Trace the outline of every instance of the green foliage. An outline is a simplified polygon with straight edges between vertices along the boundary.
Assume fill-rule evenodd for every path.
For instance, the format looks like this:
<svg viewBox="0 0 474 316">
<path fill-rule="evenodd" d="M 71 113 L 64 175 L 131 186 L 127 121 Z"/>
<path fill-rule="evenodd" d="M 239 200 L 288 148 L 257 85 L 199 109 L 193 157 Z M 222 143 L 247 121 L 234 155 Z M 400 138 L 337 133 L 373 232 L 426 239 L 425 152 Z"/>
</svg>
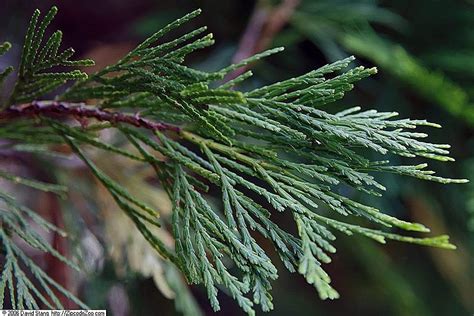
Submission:
<svg viewBox="0 0 474 316">
<path fill-rule="evenodd" d="M 57 252 L 40 233 L 31 228 L 31 223 L 38 225 L 42 230 L 49 231 L 53 230 L 65 237 L 66 233 L 43 219 L 32 210 L 21 204 L 10 194 L 0 191 L 0 198 L 3 204 L 0 210 L 0 228 L 1 250 L 4 257 L 0 282 L 0 308 L 5 308 L 5 292 L 8 291 L 12 309 L 39 309 L 40 303 L 50 308 L 62 308 L 62 304 L 54 292 L 58 291 L 66 297 L 70 299 L 83 308 L 88 308 L 59 284 L 47 275 L 25 252 L 14 240 L 15 237 L 20 239 L 31 247 L 49 253 L 75 269 L 79 269 L 76 265 Z M 65 187 L 22 178 L 1 171 L 0 176 L 16 184 L 25 185 L 42 191 L 60 194 L 65 192 Z"/>
<path fill-rule="evenodd" d="M 7 67 L 7 68 L 0 72 L 0 86 L 1 86 L 6 77 L 13 71 L 13 67 L 11 66 Z M 0 56 L 1 56 L 7 52 L 11 47 L 11 45 L 9 42 L 5 42 L 1 44 L 0 45 Z"/>
<path fill-rule="evenodd" d="M 303 1 L 292 16 L 290 22 L 293 29 L 286 32 L 290 34 L 294 32 L 307 38 L 316 44 L 319 49 L 326 55 L 329 60 L 336 60 L 348 56 L 344 49 L 340 44 L 340 40 L 347 34 L 357 33 L 361 30 L 366 29 L 369 23 L 398 30 L 403 30 L 406 26 L 406 21 L 394 12 L 382 6 L 376 1 L 371 1 L 361 0 L 357 1 L 345 0 L 324 0 L 320 1 Z M 288 38 L 297 39 L 296 34 L 288 35 Z"/>
<path fill-rule="evenodd" d="M 372 33 L 363 33 L 361 34 L 345 36 L 342 42 L 349 50 L 361 56 L 366 57 L 392 75 L 398 78 L 419 94 L 428 100 L 440 105 L 453 115 L 466 120 L 470 122 L 474 122 L 474 112 L 472 104 L 470 104 L 468 93 L 458 85 L 441 73 L 432 71 L 425 67 L 402 47 L 383 40 Z"/>
<path fill-rule="evenodd" d="M 409 27 L 416 28 L 421 23 L 428 33 L 433 33 L 433 22 L 431 14 L 424 17 L 423 22 L 416 21 L 410 21 L 411 25 L 396 13 L 397 5 L 387 8 L 376 1 L 353 1 L 342 0 L 338 1 L 304 1 L 291 19 L 292 30 L 281 38 L 289 38 L 294 41 L 303 37 L 312 41 L 326 56 L 330 60 L 340 59 L 350 54 L 355 54 L 368 60 L 409 87 L 412 91 L 427 100 L 442 107 L 451 114 L 472 123 L 474 116 L 473 108 L 468 89 L 460 85 L 445 74 L 441 69 L 464 76 L 471 76 L 472 48 L 467 45 L 461 34 L 456 34 L 456 49 L 440 47 L 429 48 L 423 59 L 435 64 L 435 71 L 429 67 L 418 58 L 411 54 L 410 50 L 397 43 L 388 36 L 384 36 L 384 29 L 390 30 L 389 34 L 395 32 L 404 35 Z M 473 23 L 470 18 L 452 7 L 448 2 L 436 3 L 452 13 L 447 24 L 457 23 L 462 25 L 461 30 L 473 28 Z M 407 6 L 400 2 L 398 12 L 403 12 Z M 382 31 L 375 31 L 372 27 L 380 27 Z M 421 3 L 416 4 L 423 8 L 427 4 Z"/>
<path fill-rule="evenodd" d="M 34 13 L 28 28 L 23 47 L 22 54 L 18 71 L 18 79 L 14 90 L 8 103 L 12 104 L 26 102 L 34 100 L 57 88 L 69 80 L 76 80 L 88 78 L 84 72 L 78 70 L 74 70 L 69 72 L 53 72 L 52 68 L 59 66 L 69 67 L 86 66 L 94 65 L 92 60 L 82 60 L 74 61 L 70 60 L 75 51 L 71 48 L 58 52 L 62 39 L 62 31 L 56 31 L 45 41 L 44 37 L 46 29 L 53 19 L 59 9 L 53 6 L 40 23 L 39 21 L 40 11 L 36 9 Z"/>
<path fill-rule="evenodd" d="M 156 43 L 165 35 L 199 14 L 197 10 L 171 23 L 143 42 L 118 62 L 88 77 L 78 70 L 62 73 L 41 73 L 44 69 L 60 65 L 69 66 L 90 65 L 90 61 L 69 62 L 71 49 L 57 55 L 61 35 L 56 31 L 42 47 L 44 31 L 56 12 L 54 7 L 38 26 L 39 11 L 35 11 L 27 34 L 16 87 L 6 108 L 1 114 L 0 135 L 3 139 L 28 145 L 68 144 L 103 185 L 156 251 L 178 268 L 189 283 L 204 285 L 214 310 L 219 310 L 218 291 L 222 289 L 235 300 L 246 313 L 253 315 L 256 304 L 264 311 L 272 310 L 271 281 L 278 277 L 276 267 L 255 236 L 259 235 L 269 240 L 287 269 L 300 274 L 314 286 L 322 299 L 334 299 L 339 297 L 322 265 L 330 262 L 337 231 L 349 235 L 358 234 L 382 243 L 393 240 L 449 249 L 454 248 L 446 236 L 421 238 L 402 235 L 398 231 L 429 232 L 425 226 L 400 220 L 371 207 L 352 200 L 339 193 L 341 188 L 348 187 L 379 197 L 386 189 L 372 174 L 379 172 L 389 172 L 442 183 L 462 183 L 467 181 L 434 176 L 424 164 L 399 166 L 369 159 L 367 152 L 449 161 L 448 145 L 430 143 L 423 140 L 428 135 L 414 130 L 419 127 L 440 127 L 424 120 L 396 119 L 397 113 L 365 110 L 355 107 L 332 114 L 319 108 L 340 99 L 360 80 L 376 73 L 376 68 L 357 67 L 345 70 L 355 58 L 349 57 L 300 76 L 245 92 L 232 89 L 252 75 L 248 72 L 230 82 L 222 82 L 226 75 L 236 69 L 282 50 L 278 47 L 215 72 L 199 71 L 184 65 L 186 55 L 213 44 L 212 34 L 201 35 L 206 29 L 200 28 L 168 42 Z M 85 144 L 110 153 L 141 162 L 152 167 L 173 204 L 172 218 L 159 218 L 158 212 L 130 194 L 128 190 L 103 172 L 88 156 Z M 17 295 L 10 295 L 13 306 L 34 306 L 31 295 L 25 290 L 30 282 L 11 258 L 21 255 L 2 227 L 3 247 L 8 260 L 1 281 L 12 288 L 11 274 L 17 278 Z M 34 100 L 68 80 L 76 79 L 76 83 L 54 101 L 23 103 Z M 176 243 L 173 250 L 152 233 L 151 227 L 169 223 Z M 286 212 L 293 218 L 297 233 L 293 234 L 271 221 L 274 212 Z M 101 140 L 99 131 L 112 129 L 134 149 L 119 147 Z M 57 192 L 58 187 L 17 178 L 3 172 L 0 176 L 41 189 Z M 77 126 L 56 117 L 60 116 L 102 121 L 100 124 Z M 46 251 L 55 252 L 27 231 L 19 229 L 24 239 Z M 208 199 L 210 188 L 221 192 L 221 207 L 216 207 Z M 95 99 L 96 104 L 87 107 L 78 102 Z M 17 225 L 5 214 L 3 225 Z M 181 310 L 192 313 L 189 301 Z M 40 274 L 30 261 L 28 267 Z M 40 291 L 33 291 L 41 300 Z"/>
</svg>

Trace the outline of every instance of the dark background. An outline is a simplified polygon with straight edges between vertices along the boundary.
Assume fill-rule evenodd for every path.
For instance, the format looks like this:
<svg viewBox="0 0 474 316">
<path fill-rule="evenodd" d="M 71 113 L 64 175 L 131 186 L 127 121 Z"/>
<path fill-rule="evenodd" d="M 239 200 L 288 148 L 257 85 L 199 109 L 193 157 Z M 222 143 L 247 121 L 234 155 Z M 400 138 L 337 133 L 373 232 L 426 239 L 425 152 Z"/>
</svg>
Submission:
<svg viewBox="0 0 474 316">
<path fill-rule="evenodd" d="M 324 110 L 331 112 L 347 106 L 360 105 L 364 108 L 395 111 L 406 117 L 423 118 L 442 124 L 444 129 L 428 131 L 433 142 L 450 143 L 456 163 L 433 163 L 433 168 L 443 176 L 473 179 L 474 79 L 474 2 L 446 0 L 354 1 L 317 1 L 303 0 L 292 10 L 279 29 L 268 38 L 267 48 L 282 45 L 287 48 L 284 52 L 254 66 L 255 77 L 250 84 L 257 85 L 277 81 L 309 71 L 339 58 L 354 54 L 361 64 L 380 68 L 377 75 L 358 84 L 355 90 L 340 103 L 327 105 Z M 321 301 L 313 288 L 301 278 L 282 269 L 273 290 L 275 309 L 270 315 L 446 315 L 471 315 L 474 311 L 474 193 L 472 184 L 447 186 L 387 175 L 380 175 L 380 180 L 388 189 L 384 197 L 377 199 L 348 192 L 349 196 L 376 206 L 403 219 L 419 221 L 432 228 L 433 234 L 449 234 L 459 249 L 454 252 L 392 242 L 383 246 L 362 238 L 339 236 L 337 243 L 338 250 L 327 270 L 342 298 L 335 301 Z M 8 58 L 17 59 L 29 18 L 35 7 L 45 11 L 54 3 L 61 9 L 51 28 L 62 29 L 64 46 L 73 46 L 80 56 L 96 59 L 99 68 L 111 63 L 168 22 L 197 8 L 203 8 L 203 14 L 184 28 L 190 30 L 194 26 L 207 25 L 216 38 L 216 46 L 193 55 L 187 62 L 202 69 L 216 69 L 232 61 L 247 27 L 259 9 L 269 13 L 283 5 L 278 1 L 155 1 L 149 0 L 55 1 L 0 0 L 0 41 L 8 40 L 15 46 Z M 119 278 L 107 258 L 103 267 L 89 274 L 82 286 L 82 298 L 93 308 L 110 308 L 110 294 L 118 291 L 123 307 L 116 312 L 121 315 L 174 315 L 173 303 L 162 296 L 151 280 L 135 275 Z M 243 315 L 238 307 L 229 297 L 221 295 L 222 315 Z M 192 290 L 205 313 L 212 314 L 203 289 L 194 286 Z M 408 162 L 396 157 L 387 157 L 397 163 Z M 362 48 L 354 44 L 354 37 L 362 43 Z M 258 28 L 253 35 L 258 39 Z"/>
</svg>

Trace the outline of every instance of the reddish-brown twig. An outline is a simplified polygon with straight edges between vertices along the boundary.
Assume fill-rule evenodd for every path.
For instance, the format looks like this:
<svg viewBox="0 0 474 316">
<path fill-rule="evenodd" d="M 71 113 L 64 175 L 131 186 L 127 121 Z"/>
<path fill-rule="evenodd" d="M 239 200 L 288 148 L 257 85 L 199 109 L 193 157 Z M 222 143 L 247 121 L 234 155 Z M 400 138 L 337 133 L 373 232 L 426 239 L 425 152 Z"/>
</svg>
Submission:
<svg viewBox="0 0 474 316">
<path fill-rule="evenodd" d="M 128 114 L 120 112 L 116 112 L 92 106 L 88 106 L 81 103 L 73 103 L 54 101 L 32 101 L 34 102 L 23 104 L 10 106 L 0 112 L 0 120 L 12 119 L 31 116 L 64 117 L 73 116 L 79 120 L 83 119 L 92 118 L 102 121 L 114 124 L 119 123 L 123 123 L 152 130 L 180 132 L 181 128 L 178 126 L 162 122 L 155 121 L 141 117 L 137 114 Z"/>
<path fill-rule="evenodd" d="M 239 47 L 236 53 L 235 53 L 232 61 L 236 63 L 264 50 L 269 47 L 273 39 L 277 34 L 287 23 L 300 1 L 298 0 L 282 0 L 281 4 L 276 7 L 271 7 L 259 1 L 256 6 L 245 31 L 239 43 Z M 227 78 L 229 80 L 233 79 L 246 71 L 249 67 L 241 67 L 230 74 Z"/>
</svg>

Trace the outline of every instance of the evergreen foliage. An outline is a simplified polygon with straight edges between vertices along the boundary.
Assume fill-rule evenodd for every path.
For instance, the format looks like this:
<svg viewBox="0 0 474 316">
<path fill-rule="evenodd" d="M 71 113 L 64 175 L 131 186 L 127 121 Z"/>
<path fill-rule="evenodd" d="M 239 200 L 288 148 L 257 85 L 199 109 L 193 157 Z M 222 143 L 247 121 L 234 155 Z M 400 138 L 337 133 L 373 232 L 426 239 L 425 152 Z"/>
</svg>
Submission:
<svg viewBox="0 0 474 316">
<path fill-rule="evenodd" d="M 403 47 L 393 34 L 406 36 L 407 30 L 420 33 L 425 32 L 433 33 L 440 32 L 438 23 L 431 20 L 431 14 L 409 22 L 401 17 L 398 12 L 403 12 L 407 4 L 400 2 L 393 6 L 387 7 L 377 1 L 350 1 L 346 0 L 334 1 L 323 0 L 318 2 L 304 1 L 292 17 L 291 21 L 292 29 L 285 37 L 295 39 L 301 36 L 310 40 L 331 60 L 342 58 L 352 53 L 369 60 L 382 70 L 399 80 L 422 98 L 439 105 L 452 115 L 472 123 L 474 115 L 469 88 L 462 86 L 445 74 L 450 72 L 465 77 L 472 76 L 470 64 L 472 57 L 471 48 L 465 43 L 463 31 L 472 28 L 472 21 L 462 8 L 448 2 L 438 3 L 433 9 L 433 13 L 443 8 L 453 14 L 447 17 L 447 24 L 455 24 L 459 31 L 452 38 L 448 49 L 442 45 L 430 45 L 420 44 L 424 52 L 421 57 L 412 55 L 408 47 Z M 419 2 L 413 12 L 429 3 Z M 427 67 L 431 63 L 436 67 Z M 375 26 L 382 29 L 376 31 Z"/>
<path fill-rule="evenodd" d="M 118 62 L 90 76 L 79 70 L 64 71 L 56 66 L 91 66 L 91 60 L 71 61 L 72 48 L 58 53 L 62 35 L 57 30 L 46 41 L 43 34 L 58 10 L 53 7 L 39 23 L 40 12 L 35 10 L 26 36 L 15 88 L 0 113 L 0 136 L 13 151 L 16 144 L 33 145 L 67 144 L 106 188 L 114 199 L 158 253 L 177 267 L 189 283 L 204 285 L 214 310 L 219 310 L 218 290 L 222 290 L 235 299 L 245 313 L 254 314 L 256 304 L 264 311 L 272 310 L 271 281 L 278 277 L 277 268 L 257 240 L 259 235 L 269 240 L 289 272 L 297 272 L 313 285 L 322 299 L 334 299 L 339 296 L 323 266 L 331 261 L 336 233 L 363 235 L 381 243 L 394 240 L 449 249 L 454 249 L 447 236 L 415 237 L 399 234 L 398 231 L 429 232 L 422 224 L 406 222 L 339 194 L 340 188 L 349 187 L 379 197 L 387 189 L 376 180 L 375 173 L 388 172 L 443 183 L 462 183 L 467 181 L 436 176 L 425 164 L 392 166 L 387 160 L 369 160 L 368 152 L 450 161 L 448 145 L 425 142 L 426 134 L 414 130 L 419 127 L 440 127 L 424 120 L 398 119 L 396 112 L 380 112 L 353 107 L 338 113 L 329 113 L 321 107 L 339 100 L 360 80 L 376 73 L 376 68 L 357 67 L 346 70 L 354 58 L 346 58 L 297 77 L 245 92 L 234 89 L 252 74 L 247 72 L 229 82 L 223 82 L 226 75 L 239 68 L 282 50 L 272 49 L 215 72 L 204 72 L 185 66 L 186 55 L 214 44 L 212 34 L 204 34 L 207 28 L 202 27 L 173 40 L 163 41 L 163 36 L 200 14 L 197 10 L 169 24 L 144 41 Z M 59 287 L 12 241 L 16 235 L 33 247 L 48 252 L 68 262 L 26 225 L 26 216 L 47 229 L 56 229 L 6 192 L 0 192 L 5 210 L 0 211 L 2 251 L 6 259 L 0 282 L 0 297 L 8 289 L 12 307 L 34 307 L 42 303 L 49 307 L 60 305 L 50 287 Z M 173 204 L 172 218 L 160 218 L 158 211 L 131 195 L 125 187 L 100 170 L 87 154 L 87 145 L 152 166 Z M 21 178 L 2 171 L 0 177 L 37 189 L 62 194 L 64 187 Z M 102 141 L 99 131 L 112 129 L 132 146 L 134 150 Z M 295 232 L 286 230 L 271 221 L 274 212 L 289 212 L 294 220 Z M 175 239 L 175 246 L 171 250 L 152 230 L 153 226 L 169 226 Z M 74 84 L 51 100 L 39 100 L 62 85 L 68 80 L 74 80 Z M 208 191 L 217 189 L 222 193 L 220 208 L 209 201 Z M 38 289 L 22 270 L 20 259 L 42 286 Z M 0 81 L 13 71 L 10 66 L 0 74 Z M 7 51 L 11 45 L 5 43 L 0 46 L 0 54 Z M 84 105 L 86 100 L 93 100 L 92 105 Z M 73 124 L 76 117 L 81 124 Z"/>
</svg>

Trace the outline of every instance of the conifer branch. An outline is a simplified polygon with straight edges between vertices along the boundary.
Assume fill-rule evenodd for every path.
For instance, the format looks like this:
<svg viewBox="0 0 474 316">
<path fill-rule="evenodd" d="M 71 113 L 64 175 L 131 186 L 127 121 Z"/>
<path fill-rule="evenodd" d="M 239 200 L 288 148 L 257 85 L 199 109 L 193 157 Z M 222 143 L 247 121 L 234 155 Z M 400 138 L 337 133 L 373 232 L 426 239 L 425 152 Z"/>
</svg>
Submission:
<svg viewBox="0 0 474 316">
<path fill-rule="evenodd" d="M 206 288 L 212 307 L 219 311 L 218 288 L 224 288 L 248 315 L 255 315 L 255 305 L 260 305 L 263 311 L 272 310 L 271 281 L 278 277 L 277 268 L 255 237 L 255 232 L 271 241 L 275 252 L 289 272 L 297 272 L 314 285 L 321 299 L 334 299 L 339 296 L 323 266 L 334 252 L 335 230 L 348 235 L 359 234 L 384 244 L 387 239 L 454 250 L 447 236 L 427 237 L 412 237 L 385 231 L 395 227 L 410 232 L 429 232 L 428 227 L 399 219 L 340 194 L 340 186 L 346 186 L 378 197 L 387 189 L 371 173 L 388 172 L 441 183 L 463 183 L 468 180 L 439 177 L 424 164 L 401 166 L 390 165 L 388 161 L 373 161 L 366 151 L 450 162 L 449 145 L 431 143 L 423 139 L 429 135 L 413 130 L 420 127 L 441 127 L 425 120 L 395 119 L 398 113 L 350 108 L 337 113 L 325 112 L 321 106 L 341 99 L 359 81 L 377 72 L 375 68 L 356 67 L 345 71 L 355 58 L 349 57 L 296 77 L 245 92 L 231 89 L 252 75 L 249 71 L 222 85 L 222 80 L 235 70 L 282 50 L 277 48 L 260 53 L 215 72 L 200 71 L 184 65 L 186 55 L 213 44 L 212 33 L 195 39 L 205 31 L 203 27 L 164 43 L 157 43 L 163 36 L 199 14 L 197 10 L 171 23 L 140 44 L 120 61 L 88 77 L 78 69 L 68 72 L 44 71 L 53 67 L 91 65 L 92 61 L 71 61 L 72 48 L 58 54 L 62 34 L 56 31 L 45 43 L 42 38 L 46 27 L 57 12 L 54 7 L 40 23 L 40 11 L 35 11 L 27 33 L 17 82 L 9 101 L 0 113 L 0 139 L 6 139 L 7 149 L 14 149 L 13 144 L 41 146 L 46 153 L 50 144 L 67 144 L 103 185 L 149 243 L 161 256 L 179 269 L 189 283 L 201 284 Z M 18 251 L 7 231 L 14 231 L 35 248 L 58 255 L 50 246 L 28 230 L 22 218 L 0 210 L 0 238 L 8 261 L 0 277 L 0 299 L 8 284 L 13 306 L 35 306 L 37 300 L 48 301 L 21 271 L 16 258 L 22 258 L 39 279 L 52 302 L 57 303 L 46 276 Z M 97 166 L 82 148 L 83 144 L 148 165 L 173 203 L 172 218 L 159 218 L 158 210 L 136 197 Z M 21 178 L 0 171 L 0 177 L 44 191 L 58 192 L 62 187 Z M 286 212 L 293 218 L 297 232 L 293 234 L 278 226 L 271 218 L 274 212 Z M 50 226 L 0 191 L 0 197 L 17 213 L 26 212 L 46 228 Z M 174 249 L 166 245 L 152 230 L 157 227 L 170 227 L 175 243 Z M 52 101 L 39 101 L 44 95 L 63 84 L 67 80 L 76 80 L 71 87 Z M 131 147 L 120 146 L 99 137 L 102 129 L 113 129 L 116 136 L 126 140 Z M 217 207 L 207 199 L 210 187 L 219 188 L 222 205 Z M 18 280 L 17 292 L 24 295 L 18 301 L 13 288 L 13 274 Z M 79 128 L 64 119 L 75 117 L 83 124 Z M 9 49 L 9 43 L 0 46 L 0 55 Z M 0 73 L 0 81 L 11 72 L 9 68 Z M 90 126 L 86 124 L 88 118 L 101 122 Z M 379 225 L 384 229 L 367 227 L 369 222 Z M 84 105 L 89 99 L 95 99 L 96 105 Z M 366 219 L 353 224 L 356 217 Z"/>
</svg>

